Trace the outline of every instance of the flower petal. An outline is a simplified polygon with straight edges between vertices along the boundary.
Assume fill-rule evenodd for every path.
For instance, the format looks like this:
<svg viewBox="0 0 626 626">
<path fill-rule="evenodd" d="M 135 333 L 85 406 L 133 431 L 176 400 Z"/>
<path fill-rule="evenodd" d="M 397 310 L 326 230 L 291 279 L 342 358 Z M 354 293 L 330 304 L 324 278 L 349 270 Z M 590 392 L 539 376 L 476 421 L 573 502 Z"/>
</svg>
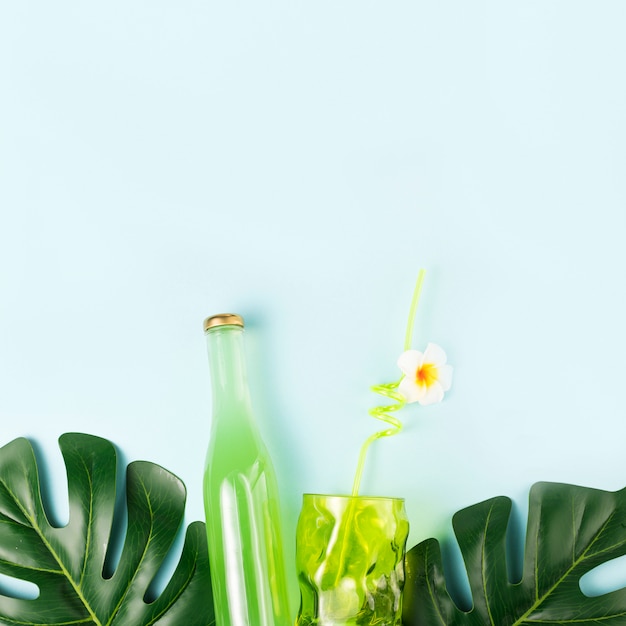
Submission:
<svg viewBox="0 0 626 626">
<path fill-rule="evenodd" d="M 433 363 L 434 365 L 441 366 L 445 364 L 447 360 L 446 354 L 442 348 L 437 344 L 429 342 L 424 353 L 424 358 L 423 362 L 428 363 Z"/>
<path fill-rule="evenodd" d="M 400 381 L 398 388 L 398 392 L 404 396 L 407 403 L 419 402 L 425 396 L 425 387 L 419 387 L 411 376 L 406 376 Z"/>
<path fill-rule="evenodd" d="M 441 385 L 443 390 L 445 391 L 449 390 L 451 385 L 452 379 L 453 370 L 452 366 L 446 364 L 437 368 L 438 370 L 438 381 Z"/>
<path fill-rule="evenodd" d="M 441 402 L 444 396 L 444 390 L 439 382 L 435 382 L 427 388 L 424 388 L 426 391 L 422 398 L 418 399 L 419 404 L 424 406 Z"/>
<path fill-rule="evenodd" d="M 400 355 L 397 362 L 398 367 L 409 377 L 414 378 L 418 367 L 423 361 L 424 354 L 416 350 L 407 350 Z"/>
</svg>

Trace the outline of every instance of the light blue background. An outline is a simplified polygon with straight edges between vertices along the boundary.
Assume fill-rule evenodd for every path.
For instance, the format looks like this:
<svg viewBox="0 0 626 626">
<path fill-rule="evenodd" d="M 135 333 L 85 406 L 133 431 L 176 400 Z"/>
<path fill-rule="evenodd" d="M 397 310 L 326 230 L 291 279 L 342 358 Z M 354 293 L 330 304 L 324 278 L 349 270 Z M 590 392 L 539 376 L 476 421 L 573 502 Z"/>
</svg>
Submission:
<svg viewBox="0 0 626 626">
<path fill-rule="evenodd" d="M 413 285 L 420 266 L 428 271 L 413 342 L 418 350 L 431 340 L 443 346 L 456 370 L 452 390 L 440 406 L 405 408 L 403 435 L 374 444 L 364 480 L 363 492 L 405 496 L 412 529 L 409 545 L 435 535 L 455 562 L 450 516 L 458 509 L 494 495 L 512 496 L 522 526 L 528 489 L 537 480 L 562 481 L 614 491 L 626 485 L 624 386 L 626 342 L 624 290 L 626 206 L 626 84 L 624 80 L 626 3 L 569 0 L 393 2 L 122 2 L 5 2 L 0 9 L 0 410 L 3 444 L 23 434 L 36 441 L 52 476 L 57 518 L 64 518 L 64 470 L 55 439 L 72 430 L 102 435 L 116 443 L 126 458 L 156 461 L 181 476 L 189 488 L 188 520 L 202 518 L 201 476 L 210 420 L 210 395 L 202 323 L 204 316 L 231 310 L 247 319 L 252 390 L 262 427 L 280 476 L 287 536 L 293 536 L 302 492 L 348 492 L 360 443 L 378 426 L 366 413 L 378 400 L 368 386 L 395 379 Z M 623 568 L 595 582 L 599 589 L 626 584 Z"/>
</svg>

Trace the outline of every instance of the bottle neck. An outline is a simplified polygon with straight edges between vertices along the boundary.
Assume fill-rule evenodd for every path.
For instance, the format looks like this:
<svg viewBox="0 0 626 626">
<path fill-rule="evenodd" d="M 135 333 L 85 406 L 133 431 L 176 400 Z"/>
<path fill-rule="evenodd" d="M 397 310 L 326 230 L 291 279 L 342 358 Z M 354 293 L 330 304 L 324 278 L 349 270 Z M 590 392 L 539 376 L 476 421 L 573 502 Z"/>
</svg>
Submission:
<svg viewBox="0 0 626 626">
<path fill-rule="evenodd" d="M 213 415 L 217 416 L 222 413 L 232 413 L 228 420 L 235 419 L 237 414 L 245 419 L 250 409 L 250 402 L 246 371 L 243 335 L 243 327 L 235 325 L 224 325 L 209 329 L 206 334 L 211 379 L 213 403 Z"/>
</svg>

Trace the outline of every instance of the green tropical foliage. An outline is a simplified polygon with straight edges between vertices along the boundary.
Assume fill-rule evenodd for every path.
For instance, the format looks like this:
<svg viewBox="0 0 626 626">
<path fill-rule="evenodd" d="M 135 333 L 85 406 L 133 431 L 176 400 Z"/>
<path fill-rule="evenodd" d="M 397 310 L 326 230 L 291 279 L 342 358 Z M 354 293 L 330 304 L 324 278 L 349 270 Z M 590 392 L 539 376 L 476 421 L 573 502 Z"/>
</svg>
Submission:
<svg viewBox="0 0 626 626">
<path fill-rule="evenodd" d="M 580 587 L 580 578 L 601 564 L 626 554 L 626 490 L 608 492 L 563 484 L 537 483 L 531 490 L 522 579 L 510 582 L 507 570 L 506 532 L 511 510 L 511 502 L 508 498 L 498 497 L 464 509 L 453 516 L 453 527 L 466 566 L 474 607 L 468 612 L 461 611 L 448 594 L 439 544 L 435 539 L 425 540 L 407 553 L 407 576 L 403 620 L 405 626 L 535 626 L 539 625 L 604 626 L 626 626 L 626 588 L 593 597 L 583 594 Z"/>
<path fill-rule="evenodd" d="M 173 574 L 157 598 L 151 598 L 150 587 L 169 553 L 183 519 L 186 491 L 180 479 L 157 465 L 141 461 L 130 463 L 126 475 L 126 508 L 116 503 L 117 461 L 114 446 L 106 440 L 89 435 L 70 433 L 62 436 L 59 442 L 66 467 L 68 480 L 69 522 L 61 528 L 51 524 L 41 495 L 39 470 L 32 446 L 26 439 L 17 439 L 0 449 L 0 573 L 35 584 L 39 591 L 37 599 L 19 597 L 14 593 L 0 594 L 0 624 L 29 626 L 66 625 L 119 626 L 207 626 L 214 623 L 204 523 L 194 522 L 187 529 L 181 556 Z M 108 552 L 115 541 L 114 523 L 125 513 L 128 521 L 119 561 L 111 566 Z"/>
</svg>

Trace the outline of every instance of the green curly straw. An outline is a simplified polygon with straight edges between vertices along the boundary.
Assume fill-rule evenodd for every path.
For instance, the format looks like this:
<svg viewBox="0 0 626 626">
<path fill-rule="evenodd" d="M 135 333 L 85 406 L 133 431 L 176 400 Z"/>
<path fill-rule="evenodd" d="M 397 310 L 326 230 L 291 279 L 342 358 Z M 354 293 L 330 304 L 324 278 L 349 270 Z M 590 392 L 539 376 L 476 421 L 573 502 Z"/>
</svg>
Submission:
<svg viewBox="0 0 626 626">
<path fill-rule="evenodd" d="M 350 551 L 350 542 L 348 538 L 350 534 L 354 519 L 356 507 L 356 503 L 367 451 L 372 442 L 380 438 L 394 435 L 402 429 L 402 422 L 388 413 L 402 409 L 406 403 L 404 396 L 395 391 L 404 377 L 402 375 L 398 381 L 371 387 L 374 392 L 395 400 L 397 404 L 373 408 L 368 412 L 374 417 L 392 426 L 388 429 L 374 433 L 362 445 L 358 461 L 356 473 L 352 491 L 352 497 L 347 510 L 340 524 L 335 545 L 339 546 L 338 562 L 335 578 L 335 587 L 343 576 Z M 418 274 L 417 280 L 413 295 L 406 332 L 404 348 L 405 351 L 409 349 L 413 332 L 413 325 L 425 273 L 422 268 Z"/>
<path fill-rule="evenodd" d="M 389 413 L 402 409 L 406 403 L 404 396 L 396 391 L 404 376 L 395 382 L 372 386 L 371 390 L 378 394 L 394 400 L 397 404 L 381 406 L 370 409 L 369 414 L 373 417 L 390 425 L 390 428 L 372 434 L 363 444 L 360 451 L 352 492 L 353 497 L 358 496 L 360 484 L 367 452 L 371 444 L 377 439 L 394 435 L 400 432 L 402 428 L 402 422 Z M 420 297 L 425 270 L 421 269 L 418 274 L 417 280 L 413 295 L 405 337 L 404 351 L 410 350 L 414 321 Z"/>
</svg>

